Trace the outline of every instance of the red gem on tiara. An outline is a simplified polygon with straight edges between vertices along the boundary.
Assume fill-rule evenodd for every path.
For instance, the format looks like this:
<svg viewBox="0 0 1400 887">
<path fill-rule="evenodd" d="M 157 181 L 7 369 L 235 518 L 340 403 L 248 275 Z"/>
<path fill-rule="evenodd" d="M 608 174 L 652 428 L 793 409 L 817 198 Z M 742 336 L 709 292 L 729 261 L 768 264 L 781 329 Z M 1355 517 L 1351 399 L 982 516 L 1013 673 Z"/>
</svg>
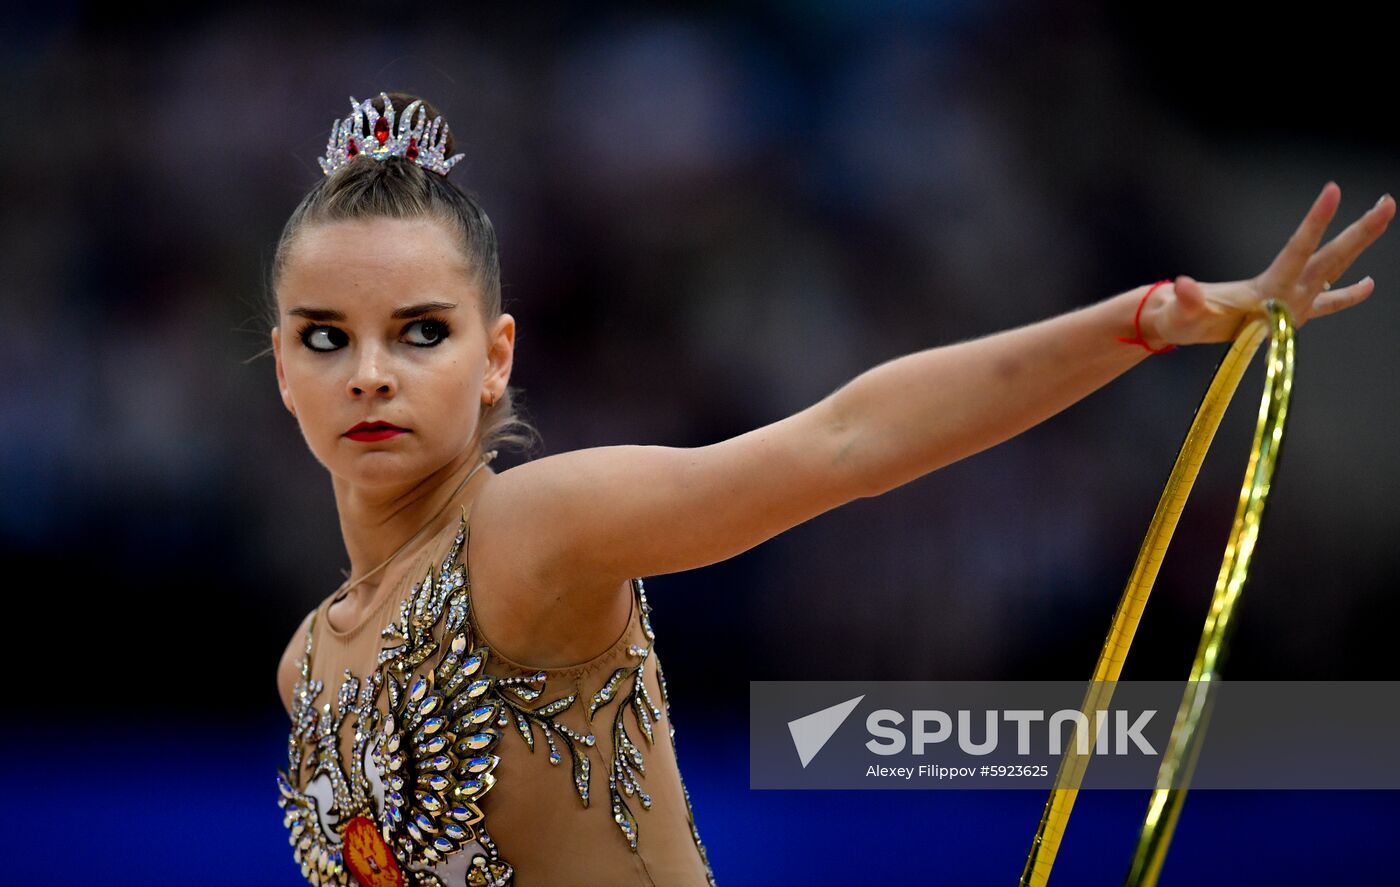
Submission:
<svg viewBox="0 0 1400 887">
<path fill-rule="evenodd" d="M 359 152 L 356 144 L 353 138 L 348 140 L 347 145 L 347 154 L 349 157 L 353 157 Z"/>
<path fill-rule="evenodd" d="M 419 153 L 415 139 L 411 138 L 410 139 L 404 155 L 410 160 L 416 160 Z"/>
<path fill-rule="evenodd" d="M 381 145 L 389 138 L 390 132 L 390 128 L 387 119 L 381 116 L 374 126 L 374 135 Z"/>
</svg>

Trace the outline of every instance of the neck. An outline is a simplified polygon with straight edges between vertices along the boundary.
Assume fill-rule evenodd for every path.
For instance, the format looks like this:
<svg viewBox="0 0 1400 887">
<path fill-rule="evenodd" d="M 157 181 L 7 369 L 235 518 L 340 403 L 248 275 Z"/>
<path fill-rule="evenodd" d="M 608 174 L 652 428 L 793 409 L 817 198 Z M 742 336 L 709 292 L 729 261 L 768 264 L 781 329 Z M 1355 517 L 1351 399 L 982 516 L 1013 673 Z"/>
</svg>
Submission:
<svg viewBox="0 0 1400 887">
<path fill-rule="evenodd" d="M 433 473 L 404 487 L 380 487 L 369 489 L 352 485 L 337 476 L 333 481 L 342 534 L 351 566 L 347 598 L 368 600 L 388 573 L 412 558 L 414 551 L 431 539 L 448 523 L 459 520 L 461 507 L 470 503 L 493 472 L 488 466 L 477 467 L 483 457 L 476 447 Z M 356 585 L 358 580 L 378 567 L 392 555 L 393 561 Z M 409 546 L 395 556 L 396 551 L 411 539 Z M 464 487 L 461 482 L 476 468 Z"/>
</svg>

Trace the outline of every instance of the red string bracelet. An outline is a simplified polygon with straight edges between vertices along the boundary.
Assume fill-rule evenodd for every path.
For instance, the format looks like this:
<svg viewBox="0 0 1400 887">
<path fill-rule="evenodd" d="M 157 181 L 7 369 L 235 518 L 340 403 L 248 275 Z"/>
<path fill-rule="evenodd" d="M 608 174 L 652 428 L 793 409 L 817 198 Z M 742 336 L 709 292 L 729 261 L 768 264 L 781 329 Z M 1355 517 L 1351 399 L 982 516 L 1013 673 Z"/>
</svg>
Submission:
<svg viewBox="0 0 1400 887">
<path fill-rule="evenodd" d="M 1151 353 L 1163 353 L 1175 350 L 1176 345 L 1170 344 L 1158 349 L 1154 349 L 1149 346 L 1142 334 L 1140 326 L 1140 315 L 1147 300 L 1155 289 L 1163 284 L 1172 282 L 1168 280 L 1162 280 L 1152 284 L 1142 298 L 1135 313 L 1134 322 L 1135 336 L 1130 338 L 1124 337 L 1116 337 L 1118 341 L 1130 344 L 1140 344 Z"/>
</svg>

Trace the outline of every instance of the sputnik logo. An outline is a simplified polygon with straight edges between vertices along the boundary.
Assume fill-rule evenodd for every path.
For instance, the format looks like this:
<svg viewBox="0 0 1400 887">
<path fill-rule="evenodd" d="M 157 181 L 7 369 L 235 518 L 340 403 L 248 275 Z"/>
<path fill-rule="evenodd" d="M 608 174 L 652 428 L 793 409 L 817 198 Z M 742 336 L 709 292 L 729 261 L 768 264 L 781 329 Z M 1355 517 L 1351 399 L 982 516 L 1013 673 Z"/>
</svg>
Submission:
<svg viewBox="0 0 1400 887">
<path fill-rule="evenodd" d="M 864 697 L 863 695 L 788 722 L 788 727 L 803 768 L 816 756 Z"/>
</svg>

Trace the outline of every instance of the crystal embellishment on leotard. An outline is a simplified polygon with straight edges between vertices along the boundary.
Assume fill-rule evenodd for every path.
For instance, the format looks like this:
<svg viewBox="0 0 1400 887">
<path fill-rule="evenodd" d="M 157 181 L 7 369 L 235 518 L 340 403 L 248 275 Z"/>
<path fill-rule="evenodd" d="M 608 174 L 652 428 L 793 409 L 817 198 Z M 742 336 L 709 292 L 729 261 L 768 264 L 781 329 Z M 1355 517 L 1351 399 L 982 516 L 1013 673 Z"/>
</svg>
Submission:
<svg viewBox="0 0 1400 887">
<path fill-rule="evenodd" d="M 290 830 L 289 839 L 303 874 L 312 884 L 352 885 L 343 852 L 343 842 L 332 842 L 323 830 L 321 817 L 331 811 L 319 811 L 317 801 L 302 790 L 301 773 L 307 763 L 312 769 L 308 782 L 324 775 L 330 783 L 337 821 L 345 823 L 372 811 L 371 789 L 362 768 L 352 765 L 348 774 L 340 762 L 339 736 L 345 720 L 352 717 L 355 728 L 352 761 L 363 761 L 366 745 L 379 717 L 373 702 L 379 688 L 378 674 L 361 683 L 347 668 L 334 707 L 327 701 L 318 712 L 314 703 L 324 687 L 322 681 L 309 679 L 309 668 L 315 617 L 308 627 L 304 652 L 300 666 L 300 679 L 293 692 L 292 729 L 289 741 L 289 769 L 278 772 L 279 806 L 285 810 L 284 823 Z M 304 760 L 304 749 L 309 750 L 309 760 Z"/>
<path fill-rule="evenodd" d="M 549 763 L 558 766 L 567 752 L 575 792 L 585 808 L 590 806 L 591 749 L 598 744 L 594 732 L 580 732 L 562 721 L 562 715 L 579 710 L 588 724 L 614 704 L 609 730 L 613 750 L 607 764 L 609 812 L 631 851 L 637 852 L 640 829 L 629 798 L 648 811 L 653 799 L 642 787 L 646 761 L 633 729 L 654 747 L 656 726 L 664 719 L 674 745 L 664 676 L 652 652 L 653 633 L 642 579 L 631 580 L 647 645 L 629 644 L 626 654 L 636 662 L 614 670 L 594 693 L 569 692 L 549 698 L 546 671 L 507 677 L 485 671 L 491 652 L 471 621 L 470 583 L 460 559 L 468 529 L 465 509 L 450 550 L 400 604 L 398 617 L 379 634 L 384 644 L 371 675 L 362 681 L 347 670 L 335 703 L 314 707 L 323 685 L 309 677 L 315 615 L 308 626 L 299 682 L 294 690 L 288 772 L 278 772 L 279 799 L 303 875 L 313 884 L 354 885 L 344 857 L 344 843 L 328 839 L 321 816 L 334 813 L 332 831 L 354 821 L 376 823 L 384 845 L 391 851 L 407 885 L 444 887 L 429 868 L 461 853 L 473 840 L 486 851 L 474 853 L 466 879 L 467 887 L 507 887 L 514 883 L 514 868 L 502 858 L 486 827 L 491 802 L 483 800 L 494 787 L 502 737 L 513 728 L 531 752 L 537 751 L 536 733 L 546 741 Z M 321 811 L 300 780 L 307 748 L 314 777 L 325 775 L 333 788 L 333 810 Z M 715 883 L 683 779 L 681 784 L 690 830 L 711 887 Z M 354 718 L 355 752 L 347 773 L 340 763 L 338 737 L 347 718 Z M 379 811 L 364 768 L 367 756 L 383 777 L 384 801 Z M 655 662 L 662 707 L 655 705 L 645 680 L 647 662 Z M 630 710 L 635 728 L 624 717 Z"/>
<path fill-rule="evenodd" d="M 374 857 L 380 846 L 391 851 L 403 880 L 385 882 L 441 887 L 441 879 L 427 869 L 475 841 L 487 852 L 474 854 L 466 879 L 468 887 L 505 887 L 513 883 L 513 867 L 501 858 L 484 825 L 477 801 L 495 784 L 492 772 L 500 758 L 491 752 L 501 733 L 489 727 L 497 711 L 491 677 L 481 672 L 488 650 L 472 647 L 466 626 L 465 572 L 455 562 L 464 538 L 460 530 L 436 577 L 430 571 L 400 606 L 400 618 L 380 634 L 390 645 L 379 655 L 376 669 L 362 682 L 347 669 L 334 708 L 327 701 L 318 713 L 314 703 L 324 686 L 309 675 L 316 615 L 312 617 L 300 666 L 301 679 L 294 690 L 288 771 L 278 773 L 279 799 L 303 875 L 312 884 L 352 885 L 363 879 L 352 876 L 344 827 L 372 821 L 383 843 L 376 846 L 363 831 L 357 835 L 367 848 L 363 860 L 377 883 L 392 872 Z M 301 783 L 304 748 L 311 748 L 312 780 L 325 774 L 333 792 L 332 809 L 323 812 Z M 348 774 L 340 759 L 339 736 L 346 718 L 354 716 L 355 739 Z M 386 798 L 378 811 L 364 766 L 366 752 L 383 777 Z M 447 640 L 440 645 L 431 632 L 447 609 Z M 419 676 L 413 671 L 440 650 L 436 663 Z M 388 713 L 382 713 L 376 705 L 387 687 Z M 330 821 L 343 840 L 332 841 L 325 827 Z"/>
<path fill-rule="evenodd" d="M 716 887 L 714 875 L 708 859 L 707 852 L 699 835 L 694 819 L 691 800 L 683 778 L 678 767 L 677 772 L 686 806 L 687 818 L 693 839 L 705 868 L 709 887 Z M 666 712 L 666 719 L 674 753 L 675 749 L 675 728 L 670 713 L 667 689 L 664 673 L 658 659 L 657 666 L 657 676 L 661 691 L 663 708 Z M 642 607 L 644 613 L 650 610 L 643 597 Z"/>
<path fill-rule="evenodd" d="M 395 653 L 380 664 L 390 705 L 371 757 L 384 775 L 386 790 L 380 825 L 385 839 L 402 859 L 440 863 L 478 838 L 484 814 L 479 803 L 497 782 L 492 772 L 501 759 L 493 752 L 502 734 L 494 725 L 500 706 L 492 677 L 483 671 L 490 650 L 473 644 L 468 623 L 465 569 L 456 562 L 465 537 L 460 529 L 435 578 L 431 570 L 401 604 L 399 618 L 380 633 Z M 512 868 L 501 859 L 478 856 L 467 883 L 506 884 L 512 880 Z M 417 676 L 414 670 L 442 648 L 435 665 Z M 440 645 L 432 631 L 448 615 Z"/>
</svg>

